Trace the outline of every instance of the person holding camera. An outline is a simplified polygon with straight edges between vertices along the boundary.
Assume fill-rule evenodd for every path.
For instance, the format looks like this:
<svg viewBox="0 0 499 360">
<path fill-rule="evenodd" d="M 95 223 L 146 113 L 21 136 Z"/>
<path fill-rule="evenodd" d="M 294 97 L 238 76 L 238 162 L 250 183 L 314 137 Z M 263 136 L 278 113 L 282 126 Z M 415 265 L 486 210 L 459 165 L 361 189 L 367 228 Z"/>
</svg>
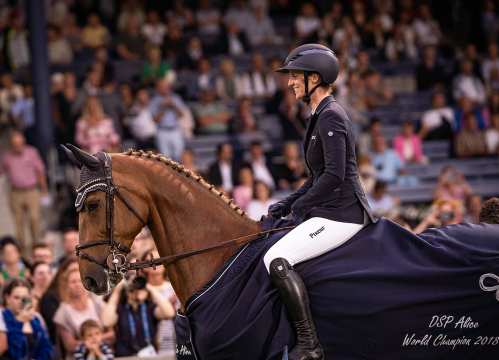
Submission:
<svg viewBox="0 0 499 360">
<path fill-rule="evenodd" d="M 35 311 L 32 300 L 30 284 L 25 280 L 19 279 L 15 279 L 6 284 L 3 290 L 3 296 L 5 308 L 1 311 L 0 322 L 0 357 L 3 359 L 10 359 L 17 360 L 21 359 L 32 360 L 45 360 L 53 358 L 53 348 L 49 339 L 49 336 L 40 314 Z"/>
<path fill-rule="evenodd" d="M 462 220 L 462 205 L 460 201 L 454 200 L 448 200 L 442 199 L 436 201 L 432 206 L 431 210 L 421 223 L 414 229 L 414 233 L 418 234 L 424 231 L 429 228 L 434 227 L 438 227 L 450 225 L 460 223 Z"/>
<path fill-rule="evenodd" d="M 110 327 L 114 327 L 117 339 L 121 339 L 116 343 L 115 350 L 115 356 L 153 356 L 157 354 L 155 344 L 155 340 L 157 336 L 158 324 L 160 320 L 173 318 L 175 314 L 175 310 L 169 300 L 164 298 L 156 288 L 147 283 L 146 277 L 141 276 L 138 276 L 124 281 L 117 285 L 103 310 L 102 319 L 104 326 Z"/>
</svg>

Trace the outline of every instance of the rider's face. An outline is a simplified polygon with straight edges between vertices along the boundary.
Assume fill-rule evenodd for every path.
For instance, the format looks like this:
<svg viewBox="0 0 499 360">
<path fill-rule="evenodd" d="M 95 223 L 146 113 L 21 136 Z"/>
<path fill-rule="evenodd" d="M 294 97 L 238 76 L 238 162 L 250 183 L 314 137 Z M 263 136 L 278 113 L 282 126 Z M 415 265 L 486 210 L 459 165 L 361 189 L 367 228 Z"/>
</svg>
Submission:
<svg viewBox="0 0 499 360">
<path fill-rule="evenodd" d="M 304 76 L 303 72 L 295 71 L 290 71 L 288 75 L 288 87 L 292 89 L 295 95 L 296 100 L 297 99 L 301 99 L 305 94 L 304 83 Z"/>
</svg>

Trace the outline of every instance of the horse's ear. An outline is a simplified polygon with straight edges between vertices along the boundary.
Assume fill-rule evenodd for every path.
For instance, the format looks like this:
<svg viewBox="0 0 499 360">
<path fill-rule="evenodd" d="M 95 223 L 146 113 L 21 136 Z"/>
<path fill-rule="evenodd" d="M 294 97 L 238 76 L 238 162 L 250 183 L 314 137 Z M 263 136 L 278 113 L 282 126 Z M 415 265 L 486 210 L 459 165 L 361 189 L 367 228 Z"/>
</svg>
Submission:
<svg viewBox="0 0 499 360">
<path fill-rule="evenodd" d="M 68 143 L 64 147 L 68 149 L 72 156 L 68 155 L 72 162 L 72 157 L 80 164 L 79 167 L 83 166 L 83 165 L 91 169 L 95 169 L 101 166 L 100 160 L 96 157 L 84 151 L 73 145 Z"/>
<path fill-rule="evenodd" d="M 76 166 L 80 169 L 81 169 L 82 165 L 83 164 L 79 161 L 78 160 L 70 149 L 64 145 L 60 144 L 62 145 L 60 145 L 66 155 L 72 164 Z"/>
</svg>

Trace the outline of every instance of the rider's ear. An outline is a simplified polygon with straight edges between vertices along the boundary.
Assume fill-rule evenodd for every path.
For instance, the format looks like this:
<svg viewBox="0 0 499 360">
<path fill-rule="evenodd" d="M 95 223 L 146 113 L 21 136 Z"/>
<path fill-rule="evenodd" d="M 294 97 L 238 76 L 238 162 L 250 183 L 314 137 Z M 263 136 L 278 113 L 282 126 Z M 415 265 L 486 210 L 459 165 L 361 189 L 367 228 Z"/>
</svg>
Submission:
<svg viewBox="0 0 499 360">
<path fill-rule="evenodd" d="M 101 165 L 100 160 L 94 156 L 89 154 L 86 152 L 71 144 L 66 144 L 66 146 L 74 157 L 77 162 L 77 167 L 80 163 L 79 168 L 83 165 L 91 169 L 99 168 Z"/>
</svg>

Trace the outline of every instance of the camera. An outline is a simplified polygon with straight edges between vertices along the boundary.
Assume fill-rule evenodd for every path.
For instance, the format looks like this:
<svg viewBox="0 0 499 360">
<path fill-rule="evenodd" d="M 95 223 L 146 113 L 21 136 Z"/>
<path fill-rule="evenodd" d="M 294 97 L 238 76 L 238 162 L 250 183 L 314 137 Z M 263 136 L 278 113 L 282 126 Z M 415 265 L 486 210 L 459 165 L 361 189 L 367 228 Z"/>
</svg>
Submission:
<svg viewBox="0 0 499 360">
<path fill-rule="evenodd" d="M 21 300 L 22 308 L 25 309 L 29 309 L 32 305 L 32 299 L 29 297 L 23 297 Z"/>
<path fill-rule="evenodd" d="M 446 211 L 439 214 L 439 220 L 445 223 L 453 220 L 455 216 L 454 212 L 450 211 Z"/>
</svg>

